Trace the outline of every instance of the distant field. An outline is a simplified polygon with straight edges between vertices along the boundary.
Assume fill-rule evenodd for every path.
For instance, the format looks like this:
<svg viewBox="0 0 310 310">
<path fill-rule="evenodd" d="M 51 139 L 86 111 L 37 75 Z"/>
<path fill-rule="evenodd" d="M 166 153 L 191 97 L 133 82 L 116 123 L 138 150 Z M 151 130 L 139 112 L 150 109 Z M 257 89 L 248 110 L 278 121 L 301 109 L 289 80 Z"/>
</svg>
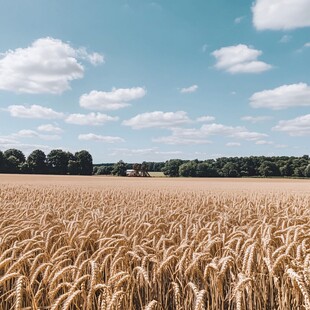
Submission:
<svg viewBox="0 0 310 310">
<path fill-rule="evenodd" d="M 67 176 L 0 175 L 0 309 L 53 309 L 114 310 L 118 309 L 165 310 L 274 309 L 310 309 L 309 289 L 310 281 L 310 180 L 250 179 L 123 178 L 98 176 L 89 177 Z"/>
<path fill-rule="evenodd" d="M 152 177 L 166 177 L 163 172 L 149 172 L 149 173 L 151 176 Z"/>
</svg>

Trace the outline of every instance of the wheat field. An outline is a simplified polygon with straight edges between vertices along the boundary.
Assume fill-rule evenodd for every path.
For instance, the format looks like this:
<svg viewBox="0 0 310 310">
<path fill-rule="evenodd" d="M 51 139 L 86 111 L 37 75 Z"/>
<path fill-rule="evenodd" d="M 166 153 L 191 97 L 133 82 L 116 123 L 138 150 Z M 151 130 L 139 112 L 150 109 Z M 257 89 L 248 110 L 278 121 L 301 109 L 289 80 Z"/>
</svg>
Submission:
<svg viewBox="0 0 310 310">
<path fill-rule="evenodd" d="M 154 179 L 36 176 L 0 176 L 0 309 L 54 309 L 110 309 L 174 309 L 178 310 L 227 309 L 310 309 L 310 181 L 248 180 L 224 180 Z"/>
</svg>

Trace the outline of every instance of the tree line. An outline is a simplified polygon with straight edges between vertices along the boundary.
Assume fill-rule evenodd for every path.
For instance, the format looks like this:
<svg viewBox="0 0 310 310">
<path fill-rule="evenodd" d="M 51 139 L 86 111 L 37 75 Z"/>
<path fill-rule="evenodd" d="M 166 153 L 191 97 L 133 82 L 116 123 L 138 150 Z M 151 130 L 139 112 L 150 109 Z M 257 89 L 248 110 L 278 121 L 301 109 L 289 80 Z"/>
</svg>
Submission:
<svg viewBox="0 0 310 310">
<path fill-rule="evenodd" d="M 143 162 L 149 172 L 163 172 L 166 176 L 173 177 L 282 177 L 310 177 L 310 159 L 307 154 L 301 157 L 287 156 L 275 156 L 271 157 L 261 156 L 239 157 L 223 157 L 215 159 L 210 159 L 202 161 L 197 160 L 190 160 L 172 159 L 165 162 Z M 50 151 L 47 155 L 41 150 L 35 150 L 26 158 L 22 151 L 15 149 L 9 149 L 4 152 L 0 151 L 0 173 L 21 173 L 71 175 L 109 175 L 126 176 L 126 171 L 133 168 L 134 164 L 125 162 L 121 160 L 116 163 L 93 165 L 93 160 L 91 155 L 88 151 L 84 150 L 75 153 L 75 154 L 58 149 Z"/>
<path fill-rule="evenodd" d="M 74 154 L 70 152 L 66 152 L 60 149 L 51 150 L 47 155 L 41 150 L 35 150 L 26 158 L 22 151 L 15 149 L 9 149 L 4 152 L 0 151 L 0 173 L 19 173 L 42 174 L 52 174 L 63 175 L 67 174 L 74 175 L 92 175 L 93 169 L 93 160 L 91 155 L 88 151 L 84 150 L 77 152 Z"/>
<path fill-rule="evenodd" d="M 224 157 L 202 161 L 197 160 L 187 161 L 176 159 L 166 161 L 162 171 L 165 175 L 172 177 L 176 177 L 180 176 L 185 177 L 282 177 L 310 177 L 310 160 L 308 154 L 301 157 L 276 156 L 270 157 L 261 156 L 239 157 Z"/>
<path fill-rule="evenodd" d="M 282 177 L 310 177 L 310 160 L 308 154 L 301 157 L 277 156 L 270 157 L 262 156 L 238 157 L 223 157 L 216 159 L 209 159 L 204 161 L 194 160 L 190 160 L 172 159 L 165 162 L 143 162 L 147 167 L 148 171 L 163 172 L 166 176 L 173 177 Z M 102 164 L 94 167 L 94 174 L 101 175 L 113 175 L 126 176 L 126 169 L 132 169 L 133 164 L 127 164 L 122 161 L 120 161 L 115 164 Z"/>
</svg>

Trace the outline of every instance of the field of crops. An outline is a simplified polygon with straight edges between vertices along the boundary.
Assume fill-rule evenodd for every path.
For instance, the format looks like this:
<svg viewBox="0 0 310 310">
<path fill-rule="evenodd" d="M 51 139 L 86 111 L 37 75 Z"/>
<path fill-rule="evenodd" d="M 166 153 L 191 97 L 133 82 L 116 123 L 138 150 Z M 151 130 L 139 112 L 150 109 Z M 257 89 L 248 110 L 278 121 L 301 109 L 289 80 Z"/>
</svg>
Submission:
<svg viewBox="0 0 310 310">
<path fill-rule="evenodd" d="M 41 309 L 110 309 L 202 310 L 253 309 L 310 309 L 310 181 L 248 180 L 148 179 L 96 177 L 16 176 L 1 175 L 0 183 L 0 309 Z"/>
</svg>

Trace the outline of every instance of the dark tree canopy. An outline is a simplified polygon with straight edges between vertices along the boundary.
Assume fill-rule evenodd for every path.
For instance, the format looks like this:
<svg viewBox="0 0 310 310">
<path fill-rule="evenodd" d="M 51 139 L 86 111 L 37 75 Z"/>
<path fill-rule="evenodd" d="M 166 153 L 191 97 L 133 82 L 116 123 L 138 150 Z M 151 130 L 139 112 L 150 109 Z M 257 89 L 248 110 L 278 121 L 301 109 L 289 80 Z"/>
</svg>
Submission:
<svg viewBox="0 0 310 310">
<path fill-rule="evenodd" d="M 75 155 L 76 160 L 79 164 L 80 169 L 79 174 L 84 175 L 91 175 L 93 171 L 93 160 L 91 155 L 88 151 L 84 150 L 78 152 L 76 152 Z"/>
<path fill-rule="evenodd" d="M 80 170 L 79 162 L 75 160 L 69 160 L 68 162 L 67 171 L 68 169 L 68 174 L 73 175 L 77 175 L 79 174 L 81 169 Z"/>
<path fill-rule="evenodd" d="M 183 163 L 183 164 L 179 166 L 179 175 L 185 177 L 195 177 L 196 175 L 197 166 L 196 162 L 190 161 L 191 162 Z"/>
<path fill-rule="evenodd" d="M 198 160 L 191 160 L 171 159 L 164 162 L 144 162 L 139 165 L 139 171 L 162 171 L 166 176 L 173 177 L 276 177 L 305 177 L 310 178 L 310 159 L 308 154 L 300 157 L 290 156 L 277 156 L 221 157 L 216 159 Z M 27 173 L 85 175 L 107 175 L 111 174 L 121 176 L 125 176 L 128 169 L 138 168 L 132 164 L 128 164 L 122 161 L 115 163 L 111 163 L 94 165 L 92 157 L 88 151 L 84 150 L 79 151 L 74 154 L 58 149 L 53 150 L 46 156 L 42 150 L 35 150 L 30 154 L 26 161 L 23 152 L 17 149 L 9 149 L 4 152 L 0 150 L 0 173 Z"/>
<path fill-rule="evenodd" d="M 167 161 L 162 169 L 162 172 L 167 176 L 174 177 L 178 177 L 179 175 L 179 170 L 180 166 L 185 162 L 179 159 L 172 159 Z"/>
<path fill-rule="evenodd" d="M 115 164 L 114 164 L 112 172 L 113 175 L 120 176 L 126 176 L 127 167 L 126 163 L 124 163 L 121 159 L 120 161 Z"/>
<path fill-rule="evenodd" d="M 4 156 L 2 151 L 0 151 L 0 173 L 5 171 L 5 166 L 4 168 L 5 161 Z"/>
<path fill-rule="evenodd" d="M 7 159 L 9 159 L 9 157 L 14 156 L 18 163 L 19 164 L 20 164 L 24 163 L 26 159 L 25 156 L 22 151 L 15 149 L 9 149 L 4 152 L 4 157 Z"/>
<path fill-rule="evenodd" d="M 41 150 L 40 151 L 39 149 L 34 151 L 28 156 L 27 161 L 29 172 L 41 174 L 46 173 L 47 168 L 47 164 L 46 161 L 47 161 L 45 153 Z"/>
<path fill-rule="evenodd" d="M 57 150 L 52 150 L 47 156 L 47 162 L 48 168 L 50 173 L 55 174 L 66 174 L 67 172 L 67 168 L 70 155 L 70 154 L 67 153 L 59 149 L 55 149 Z"/>
<path fill-rule="evenodd" d="M 239 157 L 224 157 L 202 161 L 195 160 L 191 161 L 186 161 L 178 159 L 173 159 L 166 161 L 162 170 L 166 176 L 175 177 L 181 176 L 186 177 L 251 177 L 255 176 L 262 177 L 275 177 L 279 176 L 288 177 L 310 177 L 310 160 L 308 154 L 301 157 L 277 156 L 269 157 L 261 156 Z"/>
</svg>

